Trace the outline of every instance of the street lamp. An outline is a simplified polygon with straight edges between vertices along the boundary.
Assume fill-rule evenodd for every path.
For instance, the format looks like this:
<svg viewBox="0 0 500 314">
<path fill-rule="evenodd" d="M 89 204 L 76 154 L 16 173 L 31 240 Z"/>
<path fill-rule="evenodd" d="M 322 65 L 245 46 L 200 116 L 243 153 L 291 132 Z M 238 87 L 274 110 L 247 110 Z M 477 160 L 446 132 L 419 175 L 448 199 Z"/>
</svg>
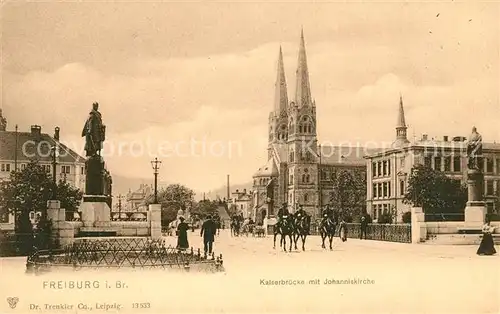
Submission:
<svg viewBox="0 0 500 314">
<path fill-rule="evenodd" d="M 57 159 L 59 156 L 58 146 L 55 144 L 51 147 L 52 165 L 52 176 L 53 184 L 52 199 L 55 200 L 57 199 L 57 182 L 56 173 Z"/>
<path fill-rule="evenodd" d="M 154 204 L 158 204 L 157 191 L 157 179 L 161 162 L 156 157 L 151 163 L 152 167 L 154 171 Z"/>
</svg>

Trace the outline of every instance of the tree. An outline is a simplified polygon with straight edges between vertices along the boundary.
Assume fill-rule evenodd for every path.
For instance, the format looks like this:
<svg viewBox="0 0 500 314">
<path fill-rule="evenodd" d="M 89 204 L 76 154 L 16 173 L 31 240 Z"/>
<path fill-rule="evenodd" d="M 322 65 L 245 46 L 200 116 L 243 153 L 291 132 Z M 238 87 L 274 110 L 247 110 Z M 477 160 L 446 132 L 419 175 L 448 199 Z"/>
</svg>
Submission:
<svg viewBox="0 0 500 314">
<path fill-rule="evenodd" d="M 409 180 L 408 187 L 403 202 L 415 206 L 422 207 L 425 213 L 458 213 L 463 212 L 467 201 L 467 190 L 465 186 L 460 183 L 460 181 L 449 178 L 442 172 L 423 165 L 417 165 L 413 167 Z"/>
<path fill-rule="evenodd" d="M 162 220 L 162 224 L 164 225 L 176 219 L 177 213 L 180 208 L 185 212 L 188 208 L 192 208 L 194 201 L 194 191 L 185 186 L 178 184 L 172 184 L 158 191 L 158 203 L 161 204 Z M 147 205 L 154 203 L 154 195 L 149 195 L 146 200 Z"/>
<path fill-rule="evenodd" d="M 194 206 L 192 211 L 191 212 L 191 213 L 195 213 L 202 217 L 206 217 L 208 214 L 212 215 L 218 212 L 219 205 L 220 206 L 218 201 L 201 200 Z"/>
<path fill-rule="evenodd" d="M 83 196 L 83 192 L 77 188 L 71 185 L 66 181 L 60 180 L 58 184 L 57 193 L 57 197 L 61 204 L 61 208 L 64 208 L 66 213 L 66 220 L 73 220 L 74 214 L 78 209 L 81 200 Z"/>
<path fill-rule="evenodd" d="M 363 213 L 365 212 L 366 200 L 366 172 L 361 170 L 341 170 L 336 173 L 333 182 L 333 189 L 331 193 L 330 202 L 333 208 L 345 215 L 347 220 L 356 219 Z"/>
<path fill-rule="evenodd" d="M 24 170 L 11 172 L 9 181 L 4 181 L 0 187 L 0 207 L 6 208 L 8 212 L 14 214 L 15 218 L 15 229 L 18 239 L 21 251 L 29 250 L 32 246 L 33 232 L 33 226 L 30 220 L 30 211 L 40 211 L 42 215 L 40 219 L 42 222 L 37 232 L 49 234 L 48 226 L 52 223 L 47 218 L 47 201 L 51 199 L 54 186 L 51 178 L 44 168 L 36 161 L 31 161 Z M 59 182 L 57 199 L 61 202 L 62 208 L 69 208 L 70 212 L 76 210 L 77 203 L 82 198 L 82 193 L 77 189 L 64 182 Z"/>
</svg>

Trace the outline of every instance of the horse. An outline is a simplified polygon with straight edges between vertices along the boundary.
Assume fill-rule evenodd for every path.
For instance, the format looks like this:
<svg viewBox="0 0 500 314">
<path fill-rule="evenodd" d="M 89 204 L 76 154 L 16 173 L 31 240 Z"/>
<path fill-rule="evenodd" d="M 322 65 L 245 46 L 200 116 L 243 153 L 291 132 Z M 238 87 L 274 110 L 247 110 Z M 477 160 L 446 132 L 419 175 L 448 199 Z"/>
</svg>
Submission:
<svg viewBox="0 0 500 314">
<path fill-rule="evenodd" d="M 298 250 L 297 246 L 297 242 L 299 238 L 301 239 L 302 243 L 302 250 L 305 251 L 305 243 L 307 236 L 310 232 L 311 222 L 311 217 L 307 214 L 300 216 L 294 216 L 294 238 L 295 250 Z"/>
<path fill-rule="evenodd" d="M 292 249 L 293 235 L 294 229 L 293 222 L 293 218 L 290 216 L 283 216 L 279 223 L 277 223 L 274 227 L 274 242 L 273 249 L 277 248 L 276 247 L 276 238 L 279 233 L 281 236 L 280 243 L 280 247 L 283 247 L 284 251 L 287 252 L 286 247 L 286 236 L 288 236 L 290 241 L 289 251 L 293 250 Z"/>
<path fill-rule="evenodd" d="M 328 237 L 330 250 L 332 250 L 332 244 L 333 238 L 335 234 L 336 226 L 335 222 L 329 217 L 325 218 L 327 219 L 323 218 L 320 225 L 320 233 L 322 240 L 322 248 L 326 248 L 324 243 L 326 238 L 327 237 Z"/>
</svg>

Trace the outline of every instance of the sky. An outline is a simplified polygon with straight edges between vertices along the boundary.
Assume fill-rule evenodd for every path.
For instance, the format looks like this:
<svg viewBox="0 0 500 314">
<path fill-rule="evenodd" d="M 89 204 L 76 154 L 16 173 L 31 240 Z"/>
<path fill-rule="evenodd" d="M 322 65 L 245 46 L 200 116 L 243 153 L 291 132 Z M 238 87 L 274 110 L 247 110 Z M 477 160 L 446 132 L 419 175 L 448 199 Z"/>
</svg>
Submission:
<svg viewBox="0 0 500 314">
<path fill-rule="evenodd" d="M 182 183 L 198 191 L 207 191 L 224 185 L 228 173 L 234 183 L 248 182 L 259 167 L 266 163 L 267 129 L 268 116 L 273 107 L 277 62 L 280 44 L 283 50 L 289 98 L 293 100 L 300 31 L 304 30 L 312 94 L 317 106 L 318 138 L 321 143 L 386 143 L 394 140 L 399 96 L 403 97 L 410 140 L 424 133 L 432 137 L 467 135 L 475 125 L 485 141 L 500 141 L 499 68 L 499 4 L 451 1 L 420 3 L 375 2 L 371 3 L 219 2 L 53 2 L 5 3 L 1 9 L 2 89 L 1 106 L 12 130 L 16 123 L 20 130 L 28 130 L 32 124 L 40 125 L 43 131 L 52 134 L 55 126 L 61 127 L 61 140 L 83 154 L 82 128 L 94 101 L 98 101 L 107 129 L 104 156 L 112 173 L 135 178 L 148 178 L 152 176 L 150 161 L 156 157 L 162 160 L 160 180 Z"/>
</svg>

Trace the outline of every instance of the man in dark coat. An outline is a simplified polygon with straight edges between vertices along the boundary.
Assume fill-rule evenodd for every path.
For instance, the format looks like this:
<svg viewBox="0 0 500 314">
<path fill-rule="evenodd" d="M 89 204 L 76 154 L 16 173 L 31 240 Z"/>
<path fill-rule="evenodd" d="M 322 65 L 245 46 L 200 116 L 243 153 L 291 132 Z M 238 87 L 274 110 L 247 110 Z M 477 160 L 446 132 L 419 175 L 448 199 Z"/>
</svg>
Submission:
<svg viewBox="0 0 500 314">
<path fill-rule="evenodd" d="M 204 246 L 204 250 L 205 256 L 207 253 L 210 254 L 212 253 L 214 238 L 217 231 L 217 227 L 215 223 L 212 219 L 211 215 L 209 215 L 206 220 L 203 224 L 201 228 L 200 234 L 203 238 Z"/>
<path fill-rule="evenodd" d="M 367 228 L 368 224 L 368 220 L 365 213 L 361 217 L 361 221 L 360 225 L 361 225 L 360 239 L 363 239 L 363 235 L 364 235 L 364 239 L 366 239 Z"/>
</svg>

